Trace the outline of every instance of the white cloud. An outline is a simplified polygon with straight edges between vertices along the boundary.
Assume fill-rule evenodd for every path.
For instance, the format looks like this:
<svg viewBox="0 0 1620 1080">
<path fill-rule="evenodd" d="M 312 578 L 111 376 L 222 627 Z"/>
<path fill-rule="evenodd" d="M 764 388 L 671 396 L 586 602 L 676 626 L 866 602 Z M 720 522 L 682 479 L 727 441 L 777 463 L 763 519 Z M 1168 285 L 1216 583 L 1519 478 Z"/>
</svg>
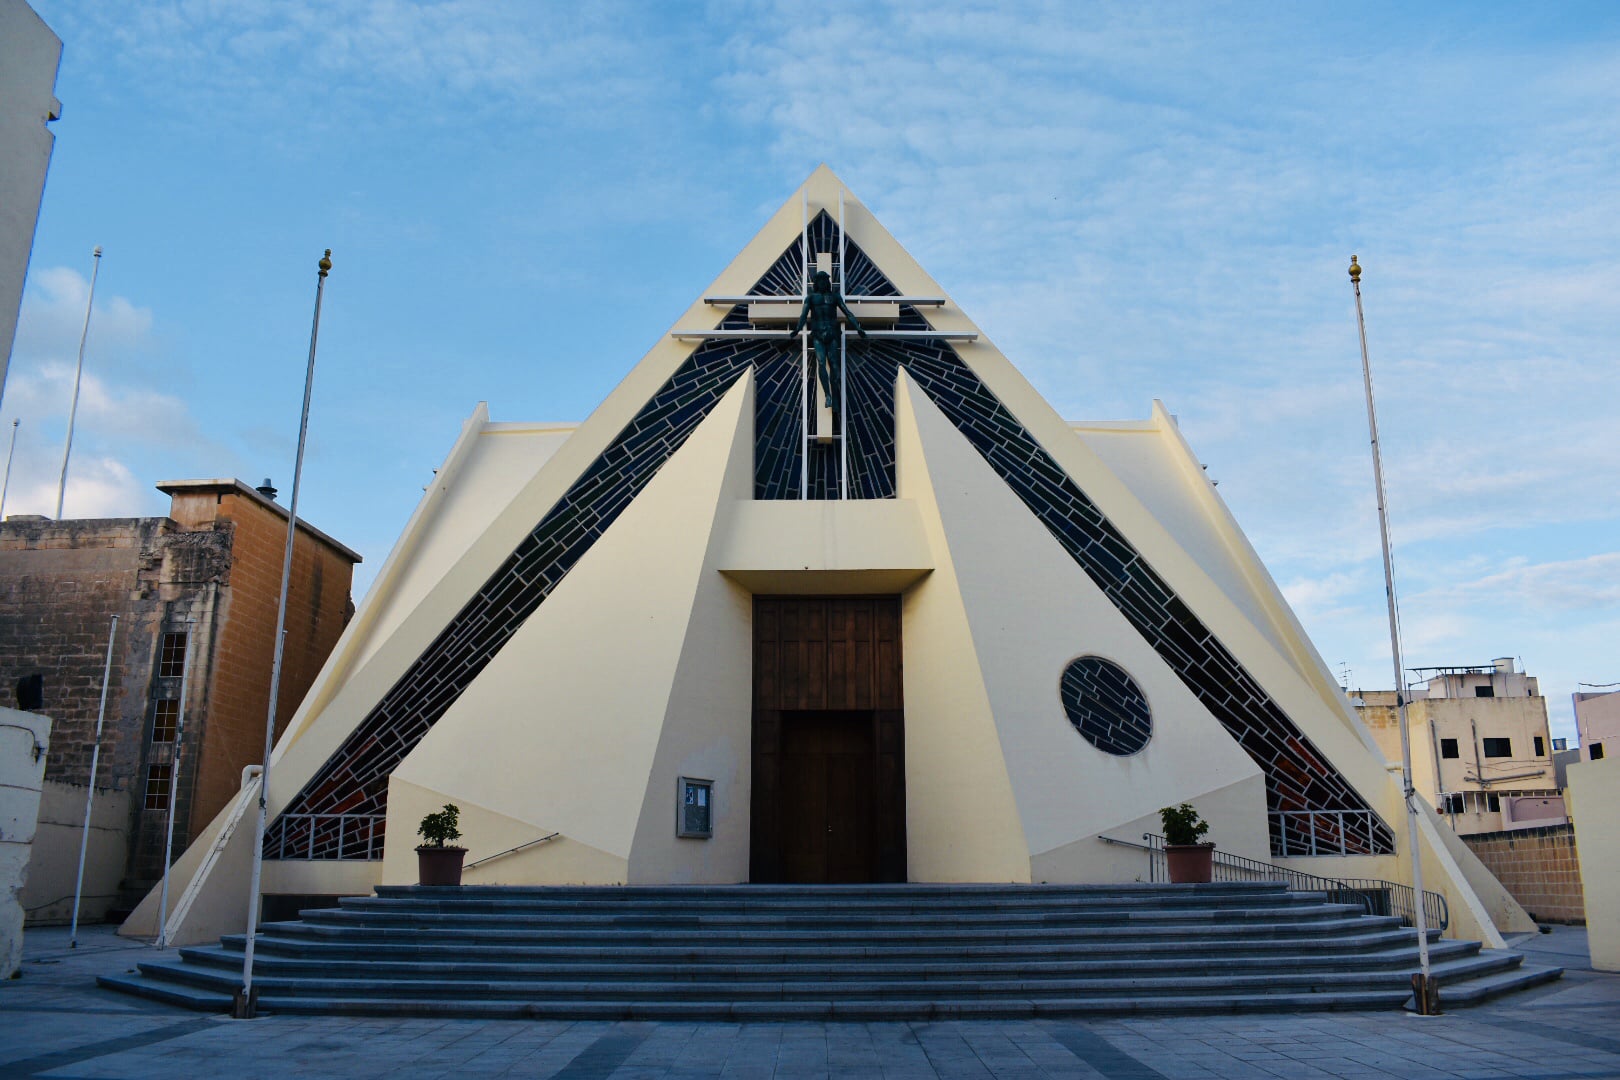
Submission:
<svg viewBox="0 0 1620 1080">
<path fill-rule="evenodd" d="M 127 517 L 161 512 L 165 502 L 150 485 L 171 475 L 229 473 L 235 456 L 205 434 L 185 400 L 165 388 L 176 381 L 158 370 L 169 364 L 154 334 L 154 312 L 98 286 L 81 380 L 63 510 L 67 517 Z M 46 266 L 33 270 L 24 295 L 17 338 L 0 415 L 20 420 L 5 513 L 54 516 L 80 337 L 89 280 L 72 268 Z"/>
<path fill-rule="evenodd" d="M 357 123 L 373 129 L 432 120 L 467 124 L 475 117 L 525 124 L 544 123 L 550 110 L 565 110 L 571 123 L 588 116 L 606 117 L 627 101 L 657 94 L 658 72 L 645 62 L 644 18 L 636 9 L 605 2 L 580 5 L 507 5 L 488 0 L 324 2 L 296 0 L 270 5 L 164 0 L 132 8 L 46 9 L 51 21 L 92 66 L 120 69 L 142 92 L 165 101 L 165 109 L 185 116 L 226 107 L 240 122 L 302 110 L 305 123 L 321 127 Z"/>
<path fill-rule="evenodd" d="M 59 266 L 38 268 L 30 272 L 14 347 L 15 354 L 76 358 L 79 339 L 84 330 L 85 308 L 89 292 L 89 279 L 75 269 Z M 124 297 L 99 291 L 86 340 L 87 363 L 119 362 L 151 346 L 153 319 L 150 309 L 139 307 Z"/>
<path fill-rule="evenodd" d="M 1620 608 L 1620 552 L 1608 552 L 1571 560 L 1532 564 L 1520 559 L 1500 571 L 1423 594 L 1422 600 L 1426 605 L 1444 602 L 1507 607 L 1526 607 L 1539 612 L 1579 612 Z"/>
<path fill-rule="evenodd" d="M 62 517 L 67 518 L 109 518 L 145 516 L 156 512 L 157 500 L 152 496 L 150 484 L 143 484 L 124 463 L 114 458 L 75 452 L 71 461 L 67 485 L 64 493 Z M 43 454 L 32 454 L 16 463 L 4 507 L 4 516 L 23 515 L 56 516 L 56 501 L 60 476 L 60 457 L 48 462 Z"/>
<path fill-rule="evenodd" d="M 1335 572 L 1319 578 L 1296 578 L 1279 585 L 1290 606 L 1301 619 L 1322 618 L 1349 610 L 1349 602 L 1366 589 L 1366 584 L 1357 575 L 1347 572 Z"/>
</svg>

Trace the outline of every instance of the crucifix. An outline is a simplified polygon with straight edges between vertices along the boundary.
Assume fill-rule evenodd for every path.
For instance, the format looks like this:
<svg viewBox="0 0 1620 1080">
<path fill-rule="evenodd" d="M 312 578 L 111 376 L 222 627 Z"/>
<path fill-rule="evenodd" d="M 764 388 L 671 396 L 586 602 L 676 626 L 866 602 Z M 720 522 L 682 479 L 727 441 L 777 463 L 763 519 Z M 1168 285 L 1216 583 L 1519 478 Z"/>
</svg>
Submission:
<svg viewBox="0 0 1620 1080">
<path fill-rule="evenodd" d="M 809 192 L 803 193 L 798 292 L 756 293 L 739 296 L 705 296 L 706 305 L 729 309 L 745 305 L 750 327 L 680 328 L 670 335 L 679 340 L 704 341 L 719 339 L 782 339 L 783 333 L 800 341 L 800 473 L 799 498 L 809 499 L 808 464 L 812 445 L 836 446 L 838 498 L 850 498 L 848 426 L 848 337 L 932 339 L 959 341 L 976 340 L 977 332 L 894 328 L 904 305 L 914 308 L 939 308 L 947 302 L 944 297 L 897 295 L 844 295 L 847 242 L 844 226 L 844 193 L 840 190 L 837 208 L 837 251 L 811 252 Z"/>
<path fill-rule="evenodd" d="M 788 333 L 791 338 L 802 334 L 808 320 L 815 357 L 815 370 L 820 392 L 816 414 L 815 436 L 821 442 L 831 442 L 834 437 L 832 423 L 822 424 L 824 412 L 842 420 L 843 409 L 845 335 L 838 319 L 840 310 L 863 340 L 867 337 L 867 332 L 845 302 L 840 292 L 834 290 L 829 271 L 818 270 L 804 299 L 795 328 Z M 840 433 L 845 425 L 838 423 Z"/>
</svg>

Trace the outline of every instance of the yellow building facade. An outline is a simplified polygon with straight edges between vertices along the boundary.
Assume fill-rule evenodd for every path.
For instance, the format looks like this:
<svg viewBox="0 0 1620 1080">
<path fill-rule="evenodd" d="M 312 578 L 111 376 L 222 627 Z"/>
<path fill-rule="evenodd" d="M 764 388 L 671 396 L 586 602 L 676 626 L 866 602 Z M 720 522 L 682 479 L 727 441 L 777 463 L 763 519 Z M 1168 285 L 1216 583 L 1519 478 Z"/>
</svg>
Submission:
<svg viewBox="0 0 1620 1080">
<path fill-rule="evenodd" d="M 1413 691 L 1408 706 L 1414 787 L 1457 833 L 1467 835 L 1562 824 L 1568 821 L 1563 796 L 1555 781 L 1547 707 L 1535 678 L 1516 670 L 1512 658 L 1501 658 L 1491 665 L 1443 669 Z M 1350 697 L 1387 760 L 1400 761 L 1401 747 L 1394 691 L 1357 691 Z"/>
<path fill-rule="evenodd" d="M 1117 882 L 1144 876 L 1142 852 L 1106 842 L 1158 831 L 1160 807 L 1194 802 L 1222 850 L 1329 875 L 1408 879 L 1400 786 L 1161 403 L 1141 422 L 1075 424 L 1062 419 L 829 169 L 818 169 L 583 423 L 567 426 L 492 422 L 478 405 L 274 754 L 263 877 L 268 895 L 333 895 L 416 881 L 417 822 L 447 802 L 459 806 L 471 884 L 822 882 Z M 185 887 L 167 917 L 172 940 L 200 940 L 243 925 L 256 789 L 252 784 L 180 862 Z M 1451 832 L 1429 813 L 1418 822 L 1427 887 L 1447 894 L 1454 934 L 1493 943 L 1530 922 Z M 816 270 L 824 270 L 853 315 L 832 342 L 829 388 L 822 390 L 811 340 L 793 327 Z M 160 915 L 150 897 L 125 932 L 154 928 Z"/>
</svg>

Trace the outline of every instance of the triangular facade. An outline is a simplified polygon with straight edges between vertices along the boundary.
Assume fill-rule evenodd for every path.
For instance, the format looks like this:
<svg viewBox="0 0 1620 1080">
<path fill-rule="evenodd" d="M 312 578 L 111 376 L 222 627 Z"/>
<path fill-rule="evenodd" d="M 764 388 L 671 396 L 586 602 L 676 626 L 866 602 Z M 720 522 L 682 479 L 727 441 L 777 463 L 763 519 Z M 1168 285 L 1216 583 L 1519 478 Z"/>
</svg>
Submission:
<svg viewBox="0 0 1620 1080">
<path fill-rule="evenodd" d="M 1404 815 L 1398 785 L 1162 406 L 1143 423 L 1074 425 L 1061 419 L 827 168 L 818 169 L 591 416 L 576 428 L 490 423 L 479 406 L 275 754 L 264 855 L 267 892 L 332 895 L 415 878 L 416 822 L 448 801 L 460 807 L 472 883 L 827 881 L 1130 881 L 1146 872 L 1139 844 L 1163 805 L 1195 802 L 1223 850 L 1341 877 L 1403 878 Z M 245 797 L 186 853 L 183 939 L 226 928 L 252 826 Z M 1489 922 L 1513 914 L 1471 855 L 1424 820 L 1420 842 L 1461 934 L 1498 940 Z M 866 334 L 845 333 L 829 394 L 819 391 L 809 340 L 791 333 L 808 280 L 824 269 Z"/>
</svg>

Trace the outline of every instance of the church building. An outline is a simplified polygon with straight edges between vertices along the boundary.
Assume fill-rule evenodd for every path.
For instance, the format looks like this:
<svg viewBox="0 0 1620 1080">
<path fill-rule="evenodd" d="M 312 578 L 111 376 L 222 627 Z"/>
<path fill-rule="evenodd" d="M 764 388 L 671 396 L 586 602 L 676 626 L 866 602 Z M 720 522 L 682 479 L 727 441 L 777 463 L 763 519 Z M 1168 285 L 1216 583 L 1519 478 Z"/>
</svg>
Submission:
<svg viewBox="0 0 1620 1080">
<path fill-rule="evenodd" d="M 1193 802 L 1222 851 L 1331 876 L 1411 881 L 1400 779 L 1356 715 L 1163 405 L 1140 422 L 1064 421 L 829 169 L 817 169 L 586 420 L 576 425 L 492 422 L 480 403 L 275 750 L 263 858 L 267 909 L 416 880 L 419 821 L 448 802 L 459 807 L 470 884 L 833 882 L 1130 882 L 1146 874 L 1142 834 L 1158 832 L 1160 807 Z M 178 863 L 170 940 L 205 940 L 243 926 L 257 793 L 253 780 Z M 1529 921 L 1465 847 L 1424 808 L 1418 831 L 1427 887 L 1448 897 L 1452 934 L 1501 946 L 1498 928 L 1526 929 Z M 151 932 L 159 915 L 150 896 L 125 931 Z"/>
</svg>

